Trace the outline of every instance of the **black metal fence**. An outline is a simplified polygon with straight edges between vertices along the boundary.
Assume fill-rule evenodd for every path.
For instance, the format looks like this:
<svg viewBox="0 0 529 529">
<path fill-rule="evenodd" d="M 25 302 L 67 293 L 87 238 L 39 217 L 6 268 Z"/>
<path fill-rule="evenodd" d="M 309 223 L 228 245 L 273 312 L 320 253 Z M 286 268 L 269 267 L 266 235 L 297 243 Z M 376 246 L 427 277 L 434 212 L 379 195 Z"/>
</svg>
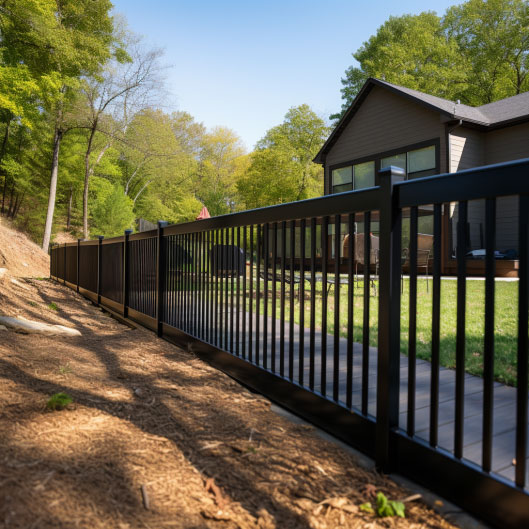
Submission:
<svg viewBox="0 0 529 529">
<path fill-rule="evenodd" d="M 90 299 L 149 328 L 176 344 L 192 345 L 192 349 L 233 376 L 375 458 L 380 470 L 398 472 L 423 483 L 498 527 L 529 527 L 529 498 L 527 489 L 528 399 L 528 363 L 529 159 L 457 173 L 406 181 L 398 168 L 382 169 L 378 187 L 170 226 L 159 223 L 157 230 L 51 248 L 51 274 Z M 517 325 L 516 362 L 517 388 L 504 388 L 494 381 L 495 339 L 495 300 L 496 198 L 509 195 L 519 196 L 519 271 L 517 312 L 511 314 Z M 486 261 L 483 331 L 483 378 L 466 375 L 466 289 L 467 213 L 469 201 L 486 199 L 485 239 Z M 447 229 L 442 218 L 444 204 L 456 204 L 458 211 L 457 256 L 458 261 L 455 342 L 455 371 L 440 366 L 442 303 L 441 259 Z M 419 220 L 429 214 L 433 231 L 428 342 L 432 353 L 426 362 L 417 360 L 418 295 L 423 281 L 417 274 Z M 494 422 L 508 408 L 512 414 L 512 470 L 496 471 L 495 458 L 507 457 Z M 407 329 L 401 329 L 403 240 L 408 244 Z M 472 420 L 479 425 L 479 440 L 467 440 Z M 450 443 L 443 445 L 439 435 L 449 430 Z M 403 218 L 409 227 L 403 239 Z"/>
</svg>

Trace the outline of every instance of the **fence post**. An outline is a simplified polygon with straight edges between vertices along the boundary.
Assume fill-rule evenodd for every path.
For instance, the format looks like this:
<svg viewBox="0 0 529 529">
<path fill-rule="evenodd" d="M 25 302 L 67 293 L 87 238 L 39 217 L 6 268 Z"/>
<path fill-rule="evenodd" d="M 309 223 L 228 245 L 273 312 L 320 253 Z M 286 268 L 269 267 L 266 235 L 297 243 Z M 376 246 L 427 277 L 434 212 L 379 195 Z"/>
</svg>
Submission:
<svg viewBox="0 0 529 529">
<path fill-rule="evenodd" d="M 101 287 L 102 265 L 102 242 L 104 238 L 105 237 L 100 235 L 99 237 L 98 235 L 98 270 L 97 279 L 98 277 L 97 284 L 97 304 L 99 305 L 101 302 Z"/>
<path fill-rule="evenodd" d="M 378 354 L 377 385 L 377 404 L 375 457 L 377 466 L 382 472 L 391 472 L 395 460 L 390 443 L 390 431 L 398 426 L 400 370 L 400 294 L 402 213 L 398 206 L 398 188 L 394 187 L 395 183 L 405 179 L 405 174 L 402 169 L 392 166 L 379 171 L 380 195 L 379 286 Z"/>
<path fill-rule="evenodd" d="M 76 285 L 76 290 L 78 294 L 79 292 L 80 278 L 79 279 L 80 273 L 80 244 L 81 240 L 79 237 L 77 240 L 77 275 L 76 273 L 77 278 Z"/>
<path fill-rule="evenodd" d="M 124 233 L 123 261 L 123 316 L 128 317 L 129 291 L 129 273 L 128 269 L 129 267 L 128 260 L 129 262 L 129 238 L 132 231 L 131 229 L 126 229 Z"/>
<path fill-rule="evenodd" d="M 52 262 L 53 258 L 53 243 L 50 243 L 48 250 L 50 261 L 50 281 L 52 278 L 52 274 L 53 266 Z"/>
<path fill-rule="evenodd" d="M 165 266 L 163 242 L 163 228 L 169 223 L 159 220 L 157 226 L 157 245 L 156 268 L 156 309 L 157 331 L 157 335 L 161 337 L 163 333 L 162 323 L 163 319 L 163 298 L 164 288 Z"/>
</svg>

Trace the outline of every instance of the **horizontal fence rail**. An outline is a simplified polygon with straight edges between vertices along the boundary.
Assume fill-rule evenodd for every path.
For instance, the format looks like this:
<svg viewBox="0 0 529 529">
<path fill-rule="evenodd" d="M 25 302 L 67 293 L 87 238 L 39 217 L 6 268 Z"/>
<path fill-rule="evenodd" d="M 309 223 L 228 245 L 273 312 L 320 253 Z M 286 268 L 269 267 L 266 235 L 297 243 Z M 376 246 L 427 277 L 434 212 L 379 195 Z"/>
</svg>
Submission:
<svg viewBox="0 0 529 529">
<path fill-rule="evenodd" d="M 51 247 L 50 276 L 118 314 L 142 324 L 174 343 L 187 346 L 236 378 L 372 456 L 383 472 L 397 471 L 425 484 L 498 527 L 529 527 L 528 456 L 529 159 L 405 182 L 403 170 L 388 167 L 380 172 L 380 186 L 172 226 L 159 222 L 157 230 Z M 497 219 L 499 206 L 504 197 L 514 197 L 517 212 L 511 220 L 518 247 L 517 309 L 511 312 L 517 327 L 515 350 L 516 387 L 506 387 L 495 381 Z M 483 216 L 482 230 L 484 268 L 482 333 L 483 377 L 467 374 L 470 318 L 467 262 L 471 239 L 468 224 L 478 213 Z M 453 370 L 443 367 L 446 350 L 446 306 L 448 302 L 454 322 Z M 447 299 L 447 286 L 441 276 L 442 262 L 449 256 L 457 261 L 454 299 Z M 510 416 L 513 428 L 501 429 Z M 427 318 L 427 337 L 420 331 Z M 424 343 L 430 352 L 424 360 Z"/>
</svg>

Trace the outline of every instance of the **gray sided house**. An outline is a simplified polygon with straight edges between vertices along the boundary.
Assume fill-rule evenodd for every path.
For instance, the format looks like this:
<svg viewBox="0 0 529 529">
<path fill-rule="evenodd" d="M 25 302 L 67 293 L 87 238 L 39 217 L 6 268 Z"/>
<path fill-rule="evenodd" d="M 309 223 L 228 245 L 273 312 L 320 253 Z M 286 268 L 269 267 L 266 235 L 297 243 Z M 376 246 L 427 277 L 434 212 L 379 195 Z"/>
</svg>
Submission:
<svg viewBox="0 0 529 529">
<path fill-rule="evenodd" d="M 314 160 L 324 166 L 324 193 L 328 194 L 378 185 L 377 171 L 391 164 L 405 169 L 407 179 L 429 176 L 529 157 L 529 92 L 478 107 L 472 107 L 371 78 L 367 81 Z M 517 223 L 518 203 L 514 196 L 497 199 L 497 249 L 504 258 L 497 261 L 497 275 L 516 276 L 518 243 Z M 445 204 L 443 210 L 443 273 L 455 272 L 454 254 L 457 217 L 457 204 Z M 470 244 L 469 252 L 484 248 L 484 204 L 481 200 L 469 204 L 468 232 Z M 426 208 L 421 213 L 419 232 L 431 233 L 431 216 Z M 483 274 L 483 260 L 468 260 L 469 273 Z"/>
</svg>

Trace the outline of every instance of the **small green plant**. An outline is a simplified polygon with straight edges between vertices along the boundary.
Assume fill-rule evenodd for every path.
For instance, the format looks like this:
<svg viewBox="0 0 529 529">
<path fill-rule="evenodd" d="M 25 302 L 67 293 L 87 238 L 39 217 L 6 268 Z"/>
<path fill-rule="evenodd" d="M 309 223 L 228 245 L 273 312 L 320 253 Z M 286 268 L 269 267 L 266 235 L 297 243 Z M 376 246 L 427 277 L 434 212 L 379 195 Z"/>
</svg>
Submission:
<svg viewBox="0 0 529 529">
<path fill-rule="evenodd" d="M 58 311 L 59 309 L 58 305 L 54 302 L 52 302 L 48 304 L 48 308 L 51 310 Z"/>
<path fill-rule="evenodd" d="M 34 279 L 39 281 L 43 281 L 49 279 L 45 277 L 35 277 Z"/>
<path fill-rule="evenodd" d="M 376 514 L 380 517 L 387 517 L 396 516 L 404 518 L 405 516 L 405 507 L 404 503 L 388 499 L 382 492 L 378 492 L 377 497 Z M 361 505 L 360 506 L 360 510 L 371 513 L 375 512 L 370 501 Z"/>
<path fill-rule="evenodd" d="M 51 410 L 61 410 L 65 408 L 74 401 L 70 396 L 65 393 L 61 392 L 62 393 L 57 393 L 51 396 L 47 403 L 47 408 Z"/>
<path fill-rule="evenodd" d="M 373 514 L 374 514 L 374 511 L 370 502 L 366 502 L 366 503 L 361 504 L 359 508 L 363 511 L 366 512 Z"/>
<path fill-rule="evenodd" d="M 38 305 L 38 303 L 34 301 L 29 301 L 28 304 L 33 307 L 37 307 Z"/>
<path fill-rule="evenodd" d="M 68 363 L 64 365 L 60 365 L 58 368 L 59 374 L 64 375 L 66 375 L 70 373 L 71 372 L 71 368 L 69 364 L 70 363 Z"/>
</svg>

